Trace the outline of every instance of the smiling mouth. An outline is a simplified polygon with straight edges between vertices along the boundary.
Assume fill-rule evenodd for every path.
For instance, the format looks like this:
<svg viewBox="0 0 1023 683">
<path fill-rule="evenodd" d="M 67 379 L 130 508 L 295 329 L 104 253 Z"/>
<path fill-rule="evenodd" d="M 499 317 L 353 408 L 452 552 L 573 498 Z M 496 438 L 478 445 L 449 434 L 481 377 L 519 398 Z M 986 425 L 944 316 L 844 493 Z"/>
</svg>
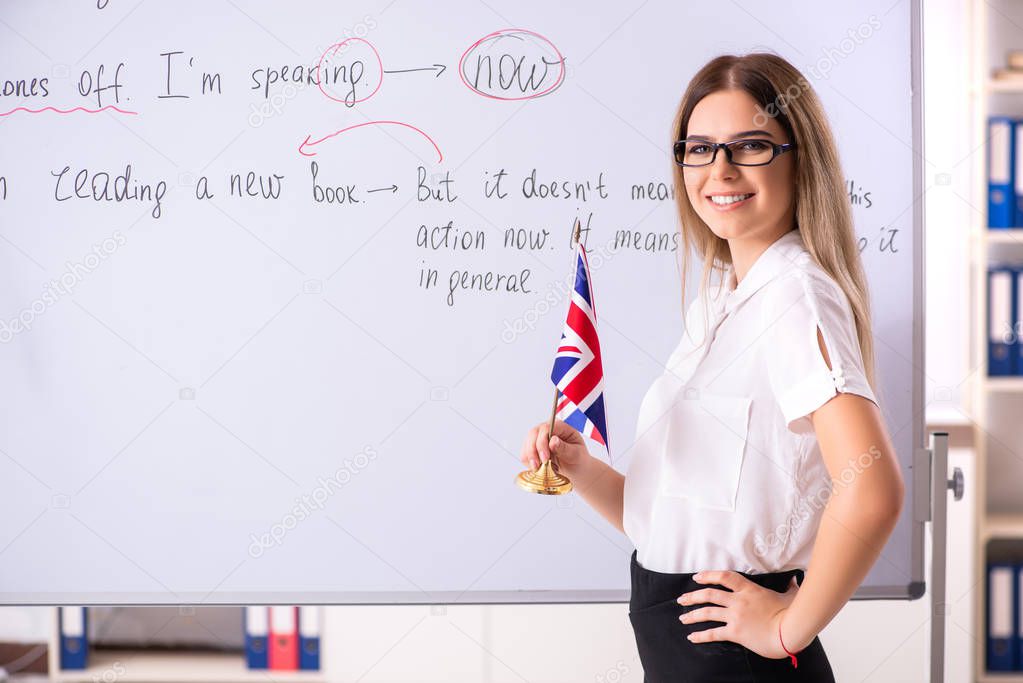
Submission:
<svg viewBox="0 0 1023 683">
<path fill-rule="evenodd" d="M 741 193 L 743 194 L 722 195 L 708 196 L 709 201 L 717 206 L 727 206 L 744 201 L 752 197 L 756 193 Z"/>
</svg>

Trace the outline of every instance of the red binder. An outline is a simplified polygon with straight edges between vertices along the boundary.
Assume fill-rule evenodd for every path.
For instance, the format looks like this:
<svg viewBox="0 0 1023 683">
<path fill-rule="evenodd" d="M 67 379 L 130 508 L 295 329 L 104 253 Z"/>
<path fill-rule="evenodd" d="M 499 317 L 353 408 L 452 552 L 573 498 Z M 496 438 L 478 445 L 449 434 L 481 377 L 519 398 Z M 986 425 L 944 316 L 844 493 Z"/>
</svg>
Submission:
<svg viewBox="0 0 1023 683">
<path fill-rule="evenodd" d="M 297 606 L 270 606 L 270 646 L 268 654 L 268 668 L 274 670 L 298 670 Z"/>
</svg>

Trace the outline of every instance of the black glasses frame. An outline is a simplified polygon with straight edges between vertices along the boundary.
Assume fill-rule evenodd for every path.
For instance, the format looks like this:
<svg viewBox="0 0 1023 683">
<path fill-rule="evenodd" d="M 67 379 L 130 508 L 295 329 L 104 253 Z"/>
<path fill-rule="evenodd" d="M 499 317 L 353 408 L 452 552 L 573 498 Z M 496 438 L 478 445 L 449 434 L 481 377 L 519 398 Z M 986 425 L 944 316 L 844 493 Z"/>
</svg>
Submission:
<svg viewBox="0 0 1023 683">
<path fill-rule="evenodd" d="M 712 165 L 716 159 L 717 151 L 723 149 L 730 164 L 738 166 L 761 166 L 769 164 L 781 154 L 796 148 L 795 143 L 776 144 L 769 140 L 760 138 L 746 138 L 719 143 L 715 143 L 700 139 L 687 139 L 675 141 L 673 148 L 673 152 L 676 163 L 684 167 L 702 167 Z M 751 141 L 761 142 L 772 146 L 772 157 L 764 162 L 752 163 L 741 163 L 733 161 L 731 145 Z M 686 143 L 698 143 L 713 148 L 712 156 L 709 162 L 697 164 L 686 163 L 680 160 L 683 156 Z"/>
</svg>

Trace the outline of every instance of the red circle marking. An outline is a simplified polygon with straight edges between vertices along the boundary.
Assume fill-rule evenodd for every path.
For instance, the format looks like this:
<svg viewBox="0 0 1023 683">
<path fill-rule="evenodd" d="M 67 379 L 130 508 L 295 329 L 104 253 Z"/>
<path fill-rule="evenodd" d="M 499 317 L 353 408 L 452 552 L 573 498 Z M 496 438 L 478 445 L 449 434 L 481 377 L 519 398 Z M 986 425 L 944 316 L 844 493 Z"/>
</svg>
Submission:
<svg viewBox="0 0 1023 683">
<path fill-rule="evenodd" d="M 354 100 L 354 103 L 362 102 L 367 100 L 378 92 L 382 84 L 383 70 L 382 61 L 378 52 L 373 45 L 364 39 L 356 37 L 352 37 L 328 47 L 326 51 L 322 54 L 317 64 L 317 85 L 321 92 L 330 99 L 338 102 L 347 103 L 346 99 L 334 97 L 324 89 L 322 81 L 320 77 L 320 68 L 324 59 L 329 55 L 332 56 L 339 50 L 348 43 L 352 41 L 358 41 L 366 44 L 373 53 L 376 58 L 380 72 L 380 78 L 376 87 L 370 94 L 363 98 Z"/>
<path fill-rule="evenodd" d="M 471 45 L 464 51 L 459 60 L 458 67 L 459 76 L 464 84 L 471 90 L 479 95 L 493 99 L 505 101 L 515 101 L 536 98 L 547 94 L 559 86 L 565 78 L 565 59 L 553 42 L 539 33 L 525 29 L 517 29 L 511 28 L 498 30 L 484 36 Z M 465 60 L 469 53 L 486 41 L 505 34 L 513 34 L 516 33 L 525 33 L 536 37 L 545 42 L 557 54 L 560 71 L 558 78 L 552 86 L 541 92 L 519 97 L 504 97 L 488 94 L 477 89 L 470 84 L 465 77 L 463 66 Z"/>
</svg>

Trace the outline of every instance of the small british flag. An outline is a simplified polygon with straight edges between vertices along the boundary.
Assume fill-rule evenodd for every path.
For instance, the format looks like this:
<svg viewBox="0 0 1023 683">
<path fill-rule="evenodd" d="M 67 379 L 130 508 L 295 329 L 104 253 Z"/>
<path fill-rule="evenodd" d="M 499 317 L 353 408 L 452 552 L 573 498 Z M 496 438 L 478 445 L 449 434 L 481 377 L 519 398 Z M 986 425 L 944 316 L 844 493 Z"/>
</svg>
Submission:
<svg viewBox="0 0 1023 683">
<path fill-rule="evenodd" d="M 554 362 L 551 378 L 560 393 L 557 405 L 556 417 L 567 423 L 584 435 L 603 445 L 609 450 L 609 443 L 605 411 L 603 374 L 599 341 L 596 326 L 596 313 L 586 253 L 581 241 L 575 240 L 576 257 L 575 280 L 566 321 Z"/>
</svg>

